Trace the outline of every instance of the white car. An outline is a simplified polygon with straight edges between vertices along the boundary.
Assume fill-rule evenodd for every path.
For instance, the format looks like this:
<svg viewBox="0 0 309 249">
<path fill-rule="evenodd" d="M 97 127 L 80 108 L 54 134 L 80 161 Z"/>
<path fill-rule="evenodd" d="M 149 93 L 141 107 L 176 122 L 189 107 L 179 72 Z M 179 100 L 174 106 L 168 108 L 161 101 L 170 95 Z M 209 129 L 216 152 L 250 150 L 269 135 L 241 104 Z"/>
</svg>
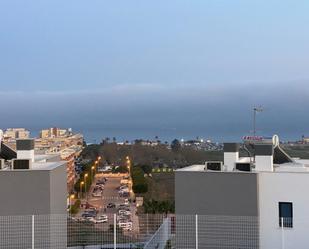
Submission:
<svg viewBox="0 0 309 249">
<path fill-rule="evenodd" d="M 119 215 L 127 215 L 127 216 L 131 215 L 131 212 L 126 210 L 119 210 Z"/>
<path fill-rule="evenodd" d="M 127 199 L 125 199 L 124 202 L 125 205 L 129 205 L 129 200 Z"/>
<path fill-rule="evenodd" d="M 97 191 L 93 193 L 92 196 L 95 197 L 101 197 L 102 196 L 102 192 L 101 191 Z"/>
<path fill-rule="evenodd" d="M 98 224 L 99 223 L 107 223 L 108 221 L 108 216 L 106 215 L 101 215 L 96 219 L 95 218 L 94 223 Z"/>
<path fill-rule="evenodd" d="M 125 193 L 129 193 L 129 189 L 127 188 L 123 189 L 122 189 L 117 193 L 121 194 Z"/>
<path fill-rule="evenodd" d="M 131 231 L 132 229 L 133 223 L 130 221 L 119 221 L 118 224 L 119 227 L 126 231 Z"/>
</svg>

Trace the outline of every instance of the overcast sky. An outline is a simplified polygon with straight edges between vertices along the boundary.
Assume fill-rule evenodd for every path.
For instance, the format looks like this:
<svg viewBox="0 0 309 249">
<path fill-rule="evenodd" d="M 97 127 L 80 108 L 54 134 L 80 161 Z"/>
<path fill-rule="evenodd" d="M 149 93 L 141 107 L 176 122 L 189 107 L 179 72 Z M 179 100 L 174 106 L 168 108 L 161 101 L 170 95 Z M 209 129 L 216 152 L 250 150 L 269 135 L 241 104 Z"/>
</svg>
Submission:
<svg viewBox="0 0 309 249">
<path fill-rule="evenodd" d="M 47 1 L 1 0 L 0 5 L 0 127 L 23 126 L 34 128 L 42 126 L 71 126 L 81 130 L 111 127 L 138 129 L 148 127 L 152 129 L 181 130 L 197 129 L 199 134 L 244 134 L 250 132 L 252 125 L 251 109 L 255 104 L 265 106 L 265 112 L 259 115 L 259 130 L 268 135 L 278 131 L 281 135 L 309 133 L 308 117 L 309 91 L 309 1 L 241 0 L 201 0 L 111 1 L 53 0 Z"/>
</svg>

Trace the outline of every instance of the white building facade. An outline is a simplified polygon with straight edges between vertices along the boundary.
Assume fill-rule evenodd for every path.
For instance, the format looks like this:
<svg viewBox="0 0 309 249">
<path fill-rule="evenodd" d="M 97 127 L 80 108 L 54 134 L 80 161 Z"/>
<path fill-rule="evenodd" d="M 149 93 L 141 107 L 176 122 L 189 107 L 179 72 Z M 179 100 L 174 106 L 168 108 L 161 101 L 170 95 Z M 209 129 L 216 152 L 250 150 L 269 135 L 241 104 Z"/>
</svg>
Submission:
<svg viewBox="0 0 309 249">
<path fill-rule="evenodd" d="M 309 161 L 290 158 L 280 147 L 278 137 L 274 136 L 273 141 L 243 144 L 240 152 L 239 144 L 228 143 L 224 144 L 224 162 L 213 162 L 202 165 L 195 165 L 176 171 L 176 215 L 198 215 L 208 217 L 240 217 L 243 222 L 233 227 L 230 222 L 226 222 L 227 228 L 221 227 L 208 237 L 204 236 L 203 248 L 222 247 L 214 244 L 207 246 L 208 241 L 223 239 L 222 232 L 236 237 L 230 239 L 234 244 L 229 247 L 228 244 L 222 248 L 260 248 L 264 249 L 289 248 L 305 249 L 309 248 L 309 195 L 307 191 L 309 187 Z M 242 236 L 236 233 L 245 232 L 253 228 L 250 239 L 246 235 Z M 199 227 L 205 231 L 209 228 L 206 221 L 204 225 L 199 222 Z M 239 155 L 244 153 L 249 155 L 241 157 Z M 251 217 L 254 222 L 249 224 Z"/>
</svg>

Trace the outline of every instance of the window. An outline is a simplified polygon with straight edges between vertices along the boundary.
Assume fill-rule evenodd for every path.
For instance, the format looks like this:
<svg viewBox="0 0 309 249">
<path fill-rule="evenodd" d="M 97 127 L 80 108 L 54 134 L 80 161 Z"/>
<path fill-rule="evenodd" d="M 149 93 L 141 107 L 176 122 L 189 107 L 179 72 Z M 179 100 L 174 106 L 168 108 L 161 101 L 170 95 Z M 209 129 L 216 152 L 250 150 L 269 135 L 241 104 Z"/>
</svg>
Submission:
<svg viewBox="0 0 309 249">
<path fill-rule="evenodd" d="M 282 227 L 282 226 L 285 227 L 292 228 L 293 226 L 293 203 L 289 202 L 279 202 L 279 226 Z"/>
</svg>

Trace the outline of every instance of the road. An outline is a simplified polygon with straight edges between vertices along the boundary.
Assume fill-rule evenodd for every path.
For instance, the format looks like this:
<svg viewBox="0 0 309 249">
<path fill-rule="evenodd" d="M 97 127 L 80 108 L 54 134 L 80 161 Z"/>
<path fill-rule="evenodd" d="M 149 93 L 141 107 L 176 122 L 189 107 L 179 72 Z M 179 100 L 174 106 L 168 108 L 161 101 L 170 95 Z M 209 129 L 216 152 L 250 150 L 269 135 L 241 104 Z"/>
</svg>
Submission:
<svg viewBox="0 0 309 249">
<path fill-rule="evenodd" d="M 114 214 L 118 214 L 117 212 L 117 208 L 120 204 L 124 204 L 125 198 L 119 196 L 117 188 L 120 186 L 120 182 L 123 176 L 110 176 L 99 174 L 97 174 L 95 178 L 98 180 L 104 176 L 107 180 L 105 184 L 102 197 L 93 197 L 92 194 L 96 181 L 94 181 L 88 193 L 88 203 L 93 206 L 96 207 L 99 211 L 98 215 L 105 214 L 108 216 L 108 224 L 106 224 L 106 229 L 110 225 L 114 225 Z M 134 236 L 135 238 L 139 232 L 139 220 L 136 214 L 136 208 L 134 203 L 130 203 L 131 219 L 133 224 L 133 228 L 131 232 L 126 231 L 125 234 Z M 106 207 L 110 203 L 114 203 L 117 207 L 111 209 Z"/>
</svg>

